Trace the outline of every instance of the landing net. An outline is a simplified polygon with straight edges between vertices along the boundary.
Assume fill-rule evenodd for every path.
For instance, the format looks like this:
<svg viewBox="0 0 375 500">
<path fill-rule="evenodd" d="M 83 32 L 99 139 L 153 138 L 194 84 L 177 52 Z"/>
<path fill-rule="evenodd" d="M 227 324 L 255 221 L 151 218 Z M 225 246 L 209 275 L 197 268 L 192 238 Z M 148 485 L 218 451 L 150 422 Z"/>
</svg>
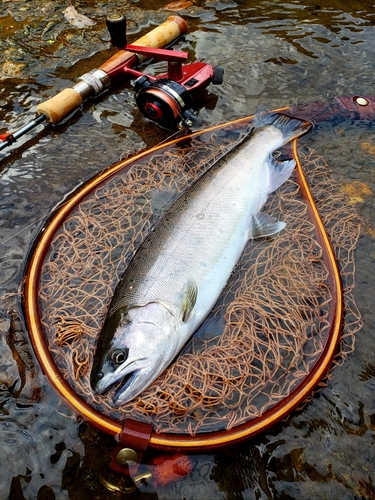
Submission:
<svg viewBox="0 0 375 500">
<path fill-rule="evenodd" d="M 271 196 L 264 211 L 287 223 L 286 229 L 274 238 L 250 241 L 227 286 L 212 313 L 171 366 L 140 396 L 117 410 L 111 406 L 112 392 L 98 397 L 92 393 L 89 378 L 96 342 L 115 288 L 134 252 L 172 201 L 227 151 L 235 146 L 249 131 L 249 123 L 207 132 L 141 157 L 97 187 L 79 203 L 56 231 L 44 260 L 38 289 L 40 313 L 44 336 L 57 367 L 74 392 L 93 408 L 117 421 L 130 418 L 152 424 L 156 432 L 192 435 L 230 429 L 259 418 L 284 400 L 305 381 L 321 357 L 328 343 L 331 325 L 330 312 L 333 300 L 324 252 L 317 241 L 315 228 L 294 176 Z M 314 198 L 337 257 L 344 289 L 345 315 L 337 360 L 342 360 L 353 350 L 355 333 L 361 326 L 360 315 L 353 300 L 354 272 L 353 252 L 358 238 L 361 224 L 356 212 L 336 184 L 324 160 L 312 150 L 300 145 L 298 152 Z"/>
</svg>

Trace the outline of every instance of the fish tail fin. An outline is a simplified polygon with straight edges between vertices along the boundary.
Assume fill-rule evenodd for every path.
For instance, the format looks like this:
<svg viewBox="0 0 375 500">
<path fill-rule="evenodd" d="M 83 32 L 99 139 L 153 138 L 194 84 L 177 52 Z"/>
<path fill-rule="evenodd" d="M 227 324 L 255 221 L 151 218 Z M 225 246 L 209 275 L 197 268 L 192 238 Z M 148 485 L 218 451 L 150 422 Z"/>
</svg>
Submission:
<svg viewBox="0 0 375 500">
<path fill-rule="evenodd" d="M 276 112 L 260 111 L 256 113 L 254 120 L 254 127 L 255 129 L 267 126 L 273 126 L 280 130 L 283 134 L 284 140 L 284 144 L 306 133 L 311 129 L 312 125 L 309 121 L 303 120 Z"/>
</svg>

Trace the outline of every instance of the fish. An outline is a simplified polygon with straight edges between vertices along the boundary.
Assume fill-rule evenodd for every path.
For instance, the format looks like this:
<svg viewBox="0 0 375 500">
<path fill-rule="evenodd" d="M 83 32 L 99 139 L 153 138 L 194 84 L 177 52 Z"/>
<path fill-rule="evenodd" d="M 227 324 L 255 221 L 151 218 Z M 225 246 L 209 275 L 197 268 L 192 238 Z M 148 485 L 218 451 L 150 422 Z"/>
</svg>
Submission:
<svg viewBox="0 0 375 500">
<path fill-rule="evenodd" d="M 295 159 L 279 161 L 272 155 L 276 150 L 309 130 L 312 123 L 278 113 L 261 111 L 255 115 L 250 137 L 224 156 L 204 174 L 175 201 L 136 251 L 116 288 L 99 336 L 93 360 L 90 381 L 93 392 L 101 396 L 111 389 L 112 406 L 118 408 L 134 399 L 150 386 L 173 361 L 189 339 L 212 310 L 227 282 L 249 239 L 275 235 L 285 227 L 285 223 L 274 219 L 261 211 L 269 195 L 289 178 L 295 166 Z"/>
</svg>

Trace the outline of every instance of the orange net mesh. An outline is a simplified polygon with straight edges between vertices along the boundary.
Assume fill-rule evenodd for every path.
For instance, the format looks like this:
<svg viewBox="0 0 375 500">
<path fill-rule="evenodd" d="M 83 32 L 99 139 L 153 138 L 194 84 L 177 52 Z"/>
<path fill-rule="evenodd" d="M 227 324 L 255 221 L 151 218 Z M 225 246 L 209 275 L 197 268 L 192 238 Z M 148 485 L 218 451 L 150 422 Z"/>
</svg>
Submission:
<svg viewBox="0 0 375 500">
<path fill-rule="evenodd" d="M 309 218 L 307 207 L 293 178 L 287 182 L 270 199 L 264 211 L 287 223 L 286 229 L 274 239 L 250 241 L 216 307 L 173 364 L 141 395 L 119 409 L 111 408 L 111 392 L 98 397 L 91 392 L 89 378 L 96 341 L 115 287 L 136 249 L 169 204 L 200 175 L 247 134 L 249 125 L 241 125 L 225 131 L 208 132 L 148 155 L 112 177 L 84 199 L 57 231 L 43 265 L 39 290 L 41 318 L 46 340 L 56 364 L 75 392 L 94 408 L 120 422 L 129 417 L 152 424 L 156 432 L 193 434 L 228 429 L 252 420 L 279 403 L 306 379 L 321 355 L 328 341 L 330 328 L 329 313 L 332 299 L 322 250 L 315 239 L 315 229 Z M 351 293 L 354 281 L 354 251 L 361 225 L 358 215 L 335 183 L 323 159 L 305 147 L 299 147 L 299 154 L 313 194 L 338 259 L 344 285 L 345 317 L 339 355 L 343 358 L 354 348 L 354 334 L 361 326 L 361 319 Z"/>
</svg>

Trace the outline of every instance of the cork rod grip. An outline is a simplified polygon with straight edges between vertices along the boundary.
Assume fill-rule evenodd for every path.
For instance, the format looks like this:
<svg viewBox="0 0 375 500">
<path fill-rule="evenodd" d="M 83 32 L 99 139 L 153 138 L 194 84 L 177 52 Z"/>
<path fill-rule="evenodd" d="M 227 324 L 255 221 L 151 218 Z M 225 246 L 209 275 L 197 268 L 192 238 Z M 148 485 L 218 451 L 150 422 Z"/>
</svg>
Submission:
<svg viewBox="0 0 375 500">
<path fill-rule="evenodd" d="M 37 115 L 45 114 L 49 123 L 58 123 L 79 107 L 82 102 L 82 96 L 72 88 L 66 88 L 50 99 L 38 105 L 37 110 Z M 187 29 L 186 23 L 180 16 L 171 16 L 165 22 L 134 42 L 134 45 L 156 48 L 161 48 L 170 43 L 180 35 L 186 33 Z M 102 65 L 99 69 L 107 73 L 129 59 L 136 56 L 132 53 L 125 50 L 121 50 Z"/>
<path fill-rule="evenodd" d="M 37 115 L 46 114 L 48 122 L 56 124 L 62 120 L 82 104 L 82 96 L 72 88 L 66 88 L 50 99 L 42 103 L 37 106 Z"/>
</svg>

